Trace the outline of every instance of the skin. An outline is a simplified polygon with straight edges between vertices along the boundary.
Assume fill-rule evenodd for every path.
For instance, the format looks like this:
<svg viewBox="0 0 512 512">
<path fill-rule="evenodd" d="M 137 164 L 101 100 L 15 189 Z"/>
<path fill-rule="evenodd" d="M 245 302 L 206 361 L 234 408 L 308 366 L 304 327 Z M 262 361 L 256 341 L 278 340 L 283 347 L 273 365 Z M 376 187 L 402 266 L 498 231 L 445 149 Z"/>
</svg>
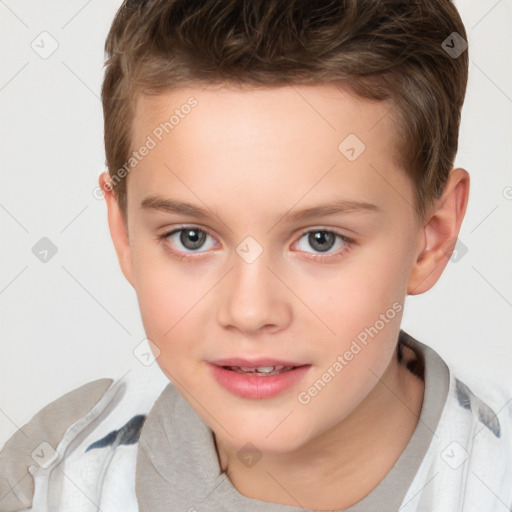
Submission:
<svg viewBox="0 0 512 512">
<path fill-rule="evenodd" d="M 133 148 L 139 148 L 154 129 L 192 96 L 199 102 L 127 176 L 127 220 L 126 224 L 104 172 L 98 179 L 106 197 L 111 234 L 123 273 L 136 291 L 147 336 L 157 348 L 158 364 L 192 407 L 214 432 L 220 466 L 240 493 L 256 499 L 322 510 L 345 508 L 362 499 L 383 479 L 405 448 L 417 424 L 423 400 L 424 382 L 396 361 L 396 347 L 403 310 L 396 314 L 336 376 L 306 404 L 298 402 L 298 393 L 308 389 L 348 349 L 354 339 L 396 303 L 403 305 L 407 295 L 424 293 L 436 283 L 445 268 L 465 214 L 469 190 L 469 174 L 463 169 L 452 169 L 442 195 L 422 220 L 414 214 L 414 185 L 397 162 L 390 104 L 359 99 L 338 87 L 324 84 L 251 89 L 215 86 L 174 89 L 151 98 L 139 97 L 133 129 Z M 206 361 L 233 356 L 246 357 L 268 356 L 313 365 L 300 384 L 272 399 L 250 399 L 233 396 L 213 379 Z M 360 211 L 291 222 L 283 217 L 286 213 L 335 199 L 362 201 L 377 205 L 378 211 Z M 141 208 L 142 200 L 152 194 L 187 202 L 209 210 L 209 219 Z M 158 241 L 158 236 L 185 225 L 206 230 L 205 244 L 194 251 L 180 242 L 179 234 Z M 308 241 L 307 231 L 334 230 L 354 240 L 350 245 L 337 237 L 324 253 Z M 351 132 L 364 142 L 366 149 L 352 163 L 338 149 L 338 144 Z M 263 253 L 250 264 L 236 253 L 237 246 L 249 235 L 262 247 Z M 250 441 L 263 456 L 249 468 L 236 455 Z M 313 258 L 321 253 L 327 257 L 322 262 Z"/>
</svg>

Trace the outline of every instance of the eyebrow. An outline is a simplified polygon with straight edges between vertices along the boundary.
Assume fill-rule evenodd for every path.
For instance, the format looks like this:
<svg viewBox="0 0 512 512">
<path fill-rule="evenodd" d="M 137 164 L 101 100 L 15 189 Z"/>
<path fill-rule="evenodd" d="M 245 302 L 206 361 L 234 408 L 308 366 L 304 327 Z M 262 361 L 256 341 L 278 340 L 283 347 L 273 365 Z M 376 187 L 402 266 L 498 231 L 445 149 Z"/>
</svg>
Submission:
<svg viewBox="0 0 512 512">
<path fill-rule="evenodd" d="M 280 219 L 290 221 L 301 221 L 319 217 L 331 216 L 338 214 L 368 212 L 376 212 L 381 211 L 377 205 L 363 201 L 345 200 L 340 199 L 335 201 L 286 213 Z M 175 213 L 207 220 L 213 216 L 206 210 L 193 204 L 168 198 L 164 198 L 157 195 L 148 195 L 141 203 L 141 208 L 148 211 L 155 210 L 162 211 L 168 213 Z"/>
</svg>

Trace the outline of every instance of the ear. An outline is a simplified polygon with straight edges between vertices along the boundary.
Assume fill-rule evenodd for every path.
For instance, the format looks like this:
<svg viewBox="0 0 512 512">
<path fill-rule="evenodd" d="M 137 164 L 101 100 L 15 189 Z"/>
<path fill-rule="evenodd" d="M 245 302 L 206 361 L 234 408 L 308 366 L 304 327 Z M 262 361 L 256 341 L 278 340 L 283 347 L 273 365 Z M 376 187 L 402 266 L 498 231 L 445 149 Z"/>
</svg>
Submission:
<svg viewBox="0 0 512 512">
<path fill-rule="evenodd" d="M 434 286 L 442 274 L 455 247 L 460 229 L 466 210 L 469 194 L 469 175 L 466 170 L 459 168 L 451 170 L 442 194 L 431 209 L 427 217 L 427 221 L 423 228 L 423 240 L 409 278 L 407 293 L 413 295 L 424 293 Z"/>
<path fill-rule="evenodd" d="M 103 172 L 99 178 L 99 185 L 102 191 L 106 201 L 108 212 L 108 222 L 111 235 L 122 271 L 124 275 L 133 287 L 133 271 L 131 250 L 128 231 L 128 227 L 122 215 L 108 172 Z"/>
</svg>

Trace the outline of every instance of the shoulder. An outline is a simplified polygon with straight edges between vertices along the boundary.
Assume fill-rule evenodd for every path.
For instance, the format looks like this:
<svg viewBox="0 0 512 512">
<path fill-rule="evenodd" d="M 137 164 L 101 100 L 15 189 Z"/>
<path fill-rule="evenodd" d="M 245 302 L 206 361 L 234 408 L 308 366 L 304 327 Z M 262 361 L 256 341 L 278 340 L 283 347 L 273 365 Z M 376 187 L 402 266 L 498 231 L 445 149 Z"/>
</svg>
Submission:
<svg viewBox="0 0 512 512">
<path fill-rule="evenodd" d="M 475 430 L 474 434 L 478 433 L 478 439 L 481 443 L 485 440 L 488 445 L 500 445 L 502 450 L 504 442 L 512 447 L 512 388 L 508 389 L 502 384 L 490 378 L 484 378 L 472 370 L 451 362 L 449 366 L 450 382 L 447 404 L 452 410 L 451 418 L 460 417 L 462 421 L 472 425 Z"/>
<path fill-rule="evenodd" d="M 54 451 L 54 447 L 59 444 L 68 428 L 80 419 L 94 407 L 113 383 L 113 379 L 105 378 L 89 382 L 61 396 L 44 407 L 33 416 L 31 420 L 16 432 L 6 443 L 0 453 L 0 509 L 5 511 L 18 510 L 30 505 L 34 489 L 33 480 L 29 478 L 28 468 L 39 463 L 43 464 Z"/>
<path fill-rule="evenodd" d="M 426 453 L 403 502 L 404 512 L 416 512 L 420 510 L 466 510 L 465 504 L 473 504 L 472 510 L 492 511 L 500 509 L 505 503 L 512 511 L 512 416 L 512 393 L 496 383 L 488 382 L 462 376 L 453 365 L 449 365 L 449 384 L 448 393 L 438 422 Z"/>
<path fill-rule="evenodd" d="M 512 390 L 506 389 L 503 385 L 488 379 L 480 379 L 468 372 L 461 374 L 460 369 L 450 366 L 450 383 L 446 406 L 443 414 L 447 430 L 453 434 L 453 426 L 456 430 L 465 429 L 472 436 L 468 455 L 480 448 L 487 450 L 498 449 L 512 461 Z"/>
<path fill-rule="evenodd" d="M 441 457 L 450 472 L 459 471 L 465 475 L 466 484 L 463 494 L 465 500 L 479 505 L 479 510 L 498 510 L 505 502 L 512 511 L 512 394 L 498 383 L 474 380 L 470 382 L 454 377 L 452 407 L 457 407 L 459 422 L 455 419 L 448 431 L 452 435 L 446 439 L 444 450 L 441 451 Z"/>
<path fill-rule="evenodd" d="M 473 503 L 479 506 L 478 510 L 496 510 L 506 502 L 512 511 L 512 425 L 512 396 L 510 392 L 497 384 L 474 379 L 468 380 L 451 373 L 449 396 L 438 427 L 435 441 L 437 458 L 433 465 L 438 476 L 439 489 L 453 494 L 452 499 L 458 503 Z M 452 509 L 458 509 L 454 504 Z"/>
<path fill-rule="evenodd" d="M 38 477 L 42 479 L 47 478 L 54 466 L 61 463 L 69 456 L 67 448 L 72 442 L 74 446 L 86 446 L 79 451 L 85 453 L 87 449 L 99 448 L 111 444 L 113 434 L 118 434 L 116 439 L 118 443 L 130 444 L 136 441 L 146 415 L 168 381 L 155 364 L 157 368 L 129 370 L 122 376 L 117 378 L 103 378 L 89 382 L 59 397 L 41 409 L 7 441 L 0 453 L 0 510 L 7 512 L 23 510 L 34 505 Z"/>
<path fill-rule="evenodd" d="M 475 421 L 492 433 L 495 439 L 500 439 L 503 437 L 510 440 L 512 433 L 510 426 L 512 423 L 512 393 L 495 383 L 467 383 L 455 376 L 453 388 L 457 405 L 472 415 Z"/>
</svg>

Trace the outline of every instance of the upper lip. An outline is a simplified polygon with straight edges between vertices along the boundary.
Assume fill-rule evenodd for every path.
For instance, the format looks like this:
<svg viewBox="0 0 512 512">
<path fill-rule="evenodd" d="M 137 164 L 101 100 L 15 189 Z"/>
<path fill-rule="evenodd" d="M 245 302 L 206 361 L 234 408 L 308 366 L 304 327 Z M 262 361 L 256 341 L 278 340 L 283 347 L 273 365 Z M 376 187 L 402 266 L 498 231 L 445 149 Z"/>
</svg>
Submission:
<svg viewBox="0 0 512 512">
<path fill-rule="evenodd" d="M 303 363 L 269 358 L 257 358 L 253 359 L 235 358 L 225 358 L 223 359 L 219 359 L 208 361 L 212 364 L 218 366 L 228 366 L 245 367 L 254 368 L 261 367 L 282 366 L 286 367 L 288 366 L 295 367 L 304 365 Z"/>
</svg>

